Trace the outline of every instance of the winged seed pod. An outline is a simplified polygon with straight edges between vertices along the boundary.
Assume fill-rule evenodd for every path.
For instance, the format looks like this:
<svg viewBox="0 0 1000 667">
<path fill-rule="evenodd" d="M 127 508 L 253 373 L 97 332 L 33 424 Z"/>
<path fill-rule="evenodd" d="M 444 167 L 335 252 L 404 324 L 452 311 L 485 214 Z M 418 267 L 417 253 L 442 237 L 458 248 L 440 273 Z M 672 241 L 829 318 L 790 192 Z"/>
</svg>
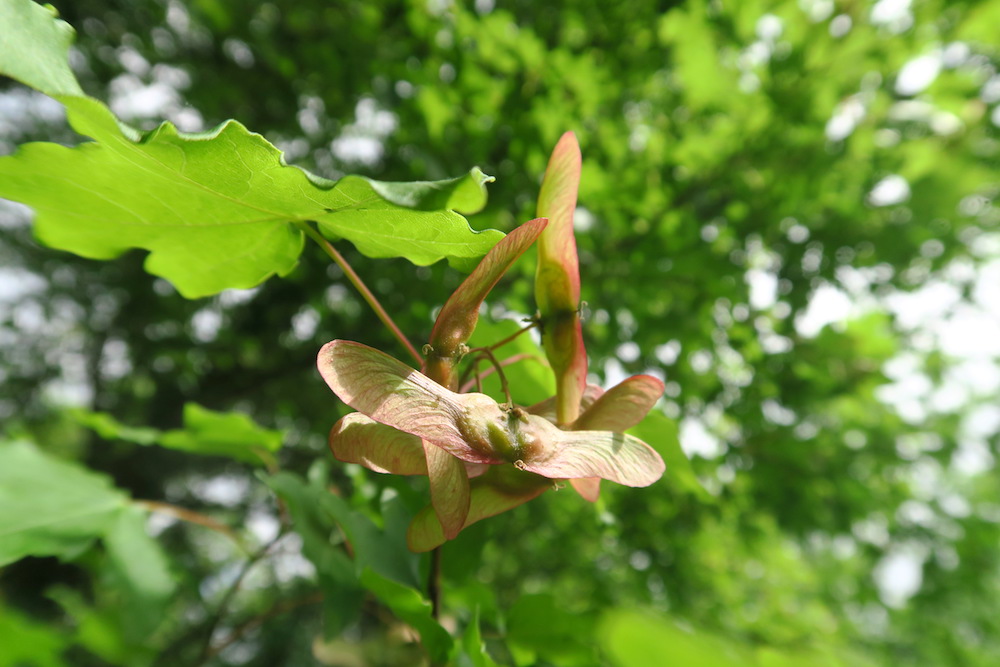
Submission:
<svg viewBox="0 0 1000 667">
<path fill-rule="evenodd" d="M 567 131 L 561 138 L 551 156 L 543 180 L 537 206 L 537 216 L 549 218 L 549 224 L 539 238 L 535 290 L 535 295 L 542 327 L 542 344 L 556 377 L 557 391 L 556 413 L 558 424 L 568 424 L 577 419 L 581 399 L 586 385 L 587 362 L 579 316 L 580 284 L 578 260 L 573 228 L 573 215 L 576 205 L 581 168 L 581 154 L 575 135 Z"/>
<path fill-rule="evenodd" d="M 470 494 L 469 508 L 458 530 L 472 522 L 522 503 L 544 491 L 552 482 L 521 480 L 518 494 L 491 484 L 490 468 L 512 464 L 518 471 L 549 479 L 601 478 L 634 487 L 648 486 L 660 478 L 665 466 L 659 455 L 643 441 L 625 433 L 605 430 L 562 430 L 544 417 L 514 406 L 502 405 L 483 393 L 455 394 L 418 371 L 376 349 L 350 341 L 336 340 L 321 348 L 318 364 L 321 375 L 338 397 L 365 417 L 348 415 L 335 426 L 331 439 L 337 458 L 361 463 L 376 471 L 420 475 L 419 453 L 429 444 L 466 463 L 466 475 L 476 477 L 486 472 L 476 489 L 493 486 L 493 490 Z M 598 397 L 582 416 L 594 428 L 606 421 L 640 420 L 662 393 L 662 384 L 647 376 L 637 376 Z M 424 546 L 433 540 L 411 541 L 411 546 Z M 445 537 L 443 520 L 439 526 L 430 525 Z"/>
</svg>

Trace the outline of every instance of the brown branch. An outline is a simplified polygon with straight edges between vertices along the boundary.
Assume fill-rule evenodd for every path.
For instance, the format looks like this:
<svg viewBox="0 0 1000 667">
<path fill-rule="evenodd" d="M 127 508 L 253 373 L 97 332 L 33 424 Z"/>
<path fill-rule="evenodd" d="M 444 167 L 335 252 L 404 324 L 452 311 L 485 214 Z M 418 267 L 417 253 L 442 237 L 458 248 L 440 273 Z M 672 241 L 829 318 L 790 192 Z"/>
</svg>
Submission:
<svg viewBox="0 0 1000 667">
<path fill-rule="evenodd" d="M 243 552 L 247 553 L 247 548 L 239 537 L 231 528 L 204 514 L 161 501 L 136 499 L 131 502 L 136 505 L 146 509 L 151 512 L 166 514 L 180 520 L 199 525 L 222 534 L 234 542 Z"/>
</svg>

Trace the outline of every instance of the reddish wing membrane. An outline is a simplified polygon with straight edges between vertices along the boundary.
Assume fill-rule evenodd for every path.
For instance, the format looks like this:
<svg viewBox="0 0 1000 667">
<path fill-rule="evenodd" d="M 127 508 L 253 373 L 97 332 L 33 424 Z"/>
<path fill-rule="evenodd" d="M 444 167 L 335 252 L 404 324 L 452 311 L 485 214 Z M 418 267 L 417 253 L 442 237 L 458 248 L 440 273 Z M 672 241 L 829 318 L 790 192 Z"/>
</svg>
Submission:
<svg viewBox="0 0 1000 667">
<path fill-rule="evenodd" d="M 588 407 L 584 411 L 573 425 L 573 430 L 601 430 L 623 432 L 641 422 L 653 407 L 664 391 L 664 385 L 660 380 L 648 375 L 637 375 L 628 378 L 604 393 Z"/>
<path fill-rule="evenodd" d="M 493 453 L 472 447 L 460 431 L 460 425 L 469 419 L 468 400 L 478 394 L 461 395 L 450 391 L 394 358 L 370 347 L 350 341 L 335 340 L 320 349 L 318 364 L 320 372 L 327 384 L 345 403 L 374 420 L 429 441 L 463 461 L 492 464 L 504 462 Z"/>
<path fill-rule="evenodd" d="M 330 449 L 338 460 L 349 463 L 356 463 L 376 472 L 406 475 L 427 475 L 427 467 L 420 438 L 377 422 L 360 413 L 351 413 L 340 419 L 332 428 L 329 439 Z"/>
<path fill-rule="evenodd" d="M 579 405 L 586 386 L 587 361 L 578 311 L 580 295 L 580 279 L 576 245 L 573 228 L 573 214 L 575 210 L 581 169 L 580 149 L 574 133 L 568 131 L 561 138 L 553 152 L 546 170 L 539 196 L 537 214 L 551 221 L 539 238 L 535 293 L 542 324 L 542 343 L 556 377 L 558 399 L 556 409 L 558 423 L 565 425 L 575 421 L 579 415 Z"/>
</svg>

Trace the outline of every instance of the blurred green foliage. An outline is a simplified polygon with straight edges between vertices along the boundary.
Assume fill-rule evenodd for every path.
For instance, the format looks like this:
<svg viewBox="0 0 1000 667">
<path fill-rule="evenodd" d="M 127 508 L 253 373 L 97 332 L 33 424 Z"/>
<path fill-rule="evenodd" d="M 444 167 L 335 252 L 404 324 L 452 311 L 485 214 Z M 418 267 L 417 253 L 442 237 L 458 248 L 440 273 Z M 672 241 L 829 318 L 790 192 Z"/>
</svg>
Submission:
<svg viewBox="0 0 1000 667">
<path fill-rule="evenodd" d="M 441 550 L 443 625 L 452 632 L 456 665 L 630 665 L 654 655 L 658 664 L 806 664 L 995 665 L 1000 658 L 1000 521 L 996 423 L 969 437 L 970 414 L 996 402 L 995 390 L 968 393 L 941 409 L 924 397 L 916 418 L 882 400 L 894 359 L 910 358 L 935 389 L 966 367 L 885 308 L 886 298 L 947 280 L 967 299 L 976 295 L 975 273 L 996 254 L 998 15 L 996 0 L 663 2 L 492 2 L 165 0 L 78 0 L 54 4 L 78 33 L 72 60 L 83 89 L 144 130 L 168 117 L 187 130 L 208 129 L 231 116 L 285 150 L 287 160 L 331 179 L 351 172 L 383 180 L 431 180 L 455 176 L 475 164 L 498 179 L 473 227 L 506 230 L 531 217 L 547 155 L 563 130 L 575 130 L 584 155 L 577 222 L 591 370 L 605 379 L 642 371 L 660 372 L 668 383 L 664 415 L 705 430 L 680 429 L 707 495 L 669 475 L 648 490 L 606 487 L 593 507 L 569 492 L 549 493 L 507 514 L 476 524 Z M 294 272 L 254 290 L 190 302 L 142 269 L 142 252 L 101 264 L 38 247 L 22 210 L 5 206 L 0 217 L 0 421 L 7 438 L 37 443 L 48 465 L 87 465 L 134 498 L 162 501 L 210 516 L 261 549 L 254 560 L 218 530 L 155 517 L 156 541 L 142 541 L 132 514 L 94 528 L 73 552 L 23 559 L 0 571 L 1 665 L 415 664 L 424 658 L 412 632 L 430 617 L 409 583 L 427 576 L 428 556 L 358 568 L 342 546 L 350 521 L 375 544 L 427 500 L 421 484 L 324 462 L 326 432 L 343 409 L 313 371 L 316 349 L 332 338 L 355 339 L 401 355 L 398 346 L 320 251 L 308 247 Z M 181 430 L 189 401 L 215 411 L 247 413 L 265 429 L 285 432 L 276 478 L 224 457 L 198 457 L 93 434 L 65 406 L 106 413 L 126 426 Z M 366 259 L 342 243 L 340 247 L 413 341 L 425 341 L 437 308 L 464 276 L 446 266 Z M 0 153 L 31 139 L 77 142 L 52 107 L 12 84 L 3 88 L 4 110 Z M 492 295 L 480 327 L 533 312 L 531 259 L 519 263 Z M 802 324 L 817 293 L 834 286 L 868 307 L 858 316 L 812 332 Z M 920 589 L 897 599 L 881 583 L 894 562 L 917 568 Z M 426 623 L 423 638 L 440 655 L 452 641 Z M 922 56 L 937 75 L 914 84 L 912 62 Z M 132 615 L 146 594 L 163 613 Z M 896 176 L 908 186 L 899 198 L 884 194 Z M 971 448 L 986 465 L 965 465 Z"/>
</svg>

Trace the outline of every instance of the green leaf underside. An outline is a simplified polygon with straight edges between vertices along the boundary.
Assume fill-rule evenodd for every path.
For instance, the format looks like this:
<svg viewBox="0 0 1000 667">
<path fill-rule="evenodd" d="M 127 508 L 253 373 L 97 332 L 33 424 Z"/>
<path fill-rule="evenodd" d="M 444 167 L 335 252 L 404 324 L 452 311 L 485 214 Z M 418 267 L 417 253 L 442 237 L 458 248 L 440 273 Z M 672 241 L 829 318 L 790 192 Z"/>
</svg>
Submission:
<svg viewBox="0 0 1000 667">
<path fill-rule="evenodd" d="M 264 429 L 243 413 L 212 411 L 193 403 L 187 403 L 184 408 L 184 428 L 166 431 L 149 428 L 134 428 L 122 424 L 106 413 L 77 410 L 72 411 L 74 418 L 83 425 L 93 429 L 104 439 L 119 439 L 142 445 L 157 444 L 164 447 L 204 455 L 223 456 L 248 463 L 262 465 L 269 463 L 273 454 L 281 448 L 284 437 L 283 431 Z"/>
<path fill-rule="evenodd" d="M 448 632 L 432 617 L 432 605 L 422 595 L 412 588 L 380 575 L 370 568 L 362 572 L 360 578 L 363 585 L 391 608 L 394 614 L 417 630 L 420 634 L 422 643 L 434 661 L 439 664 L 446 660 L 453 645 L 453 640 Z"/>
<path fill-rule="evenodd" d="M 319 585 L 324 594 L 324 635 L 335 636 L 349 623 L 353 621 L 365 598 L 365 591 L 358 580 L 354 563 L 343 550 L 331 544 L 331 534 L 337 530 L 334 518 L 324 502 L 329 492 L 317 485 L 307 485 L 299 476 L 289 473 L 280 473 L 265 479 L 270 488 L 282 498 L 294 524 L 296 532 L 302 539 L 302 554 L 311 561 L 316 568 Z"/>
<path fill-rule="evenodd" d="M 498 667 L 498 664 L 492 659 L 487 651 L 481 635 L 479 608 L 475 607 L 470 618 L 465 631 L 462 637 L 462 648 L 465 656 L 469 661 L 473 667 Z"/>
<path fill-rule="evenodd" d="M 73 558 L 84 550 L 98 537 L 105 533 L 128 502 L 127 496 L 112 485 L 109 479 L 78 466 L 47 455 L 32 446 L 22 443 L 0 444 L 0 567 L 28 555 Z"/>
<path fill-rule="evenodd" d="M 314 220 L 328 238 L 348 240 L 369 257 L 403 257 L 421 266 L 443 259 L 467 271 L 504 235 L 495 229 L 476 233 L 456 210 L 472 214 L 486 205 L 485 183 L 494 180 L 476 168 L 463 177 L 433 182 L 385 183 L 350 175 L 334 183 L 285 164 L 279 149 L 235 121 L 227 121 L 209 132 L 186 135 L 167 122 L 149 132 L 139 132 L 119 122 L 103 103 L 84 96 L 65 59 L 74 31 L 51 11 L 27 0 L 8 0 L 0 4 L 0 25 L 18 26 L 0 34 L 0 72 L 59 100 L 66 108 L 71 127 L 96 141 L 71 148 L 49 143 L 24 144 L 16 154 L 0 158 L 0 196 L 34 208 L 36 237 L 47 245 L 93 259 L 111 259 L 132 248 L 148 249 L 147 270 L 172 282 L 183 296 L 193 298 L 217 293 L 227 288 L 249 288 L 274 275 L 286 275 L 295 267 L 305 239 L 295 224 Z"/>
<path fill-rule="evenodd" d="M 324 346 L 319 355 L 318 365 L 322 376 L 334 392 L 349 405 L 377 421 L 432 442 L 454 456 L 473 463 L 515 463 L 523 470 L 556 479 L 599 477 L 630 486 L 646 486 L 658 480 L 664 469 L 662 460 L 652 448 L 633 436 L 605 431 L 562 431 L 543 418 L 515 409 L 503 409 L 492 399 L 482 394 L 456 394 L 439 385 L 417 371 L 373 348 L 349 341 L 334 341 Z"/>
<path fill-rule="evenodd" d="M 4 0 L 0 5 L 0 72 L 48 95 L 83 95 L 82 91 L 68 64 L 67 57 L 75 32 L 68 24 L 56 18 L 55 9 L 27 0 Z"/>
<path fill-rule="evenodd" d="M 293 223 L 315 220 L 326 235 L 351 241 L 362 253 L 374 257 L 405 257 L 416 264 L 429 264 L 444 258 L 465 269 L 504 236 L 497 231 L 474 232 L 462 216 L 450 210 L 409 209 L 381 196 L 372 181 L 350 175 L 335 183 L 318 179 L 283 163 L 280 150 L 233 120 L 206 134 L 182 134 L 167 123 L 135 140 L 126 135 L 105 105 L 90 98 L 61 96 L 74 129 L 98 140 L 72 148 L 46 143 L 26 144 L 15 155 L 0 158 L 0 196 L 25 203 L 36 211 L 36 234 L 44 244 L 95 259 L 110 259 L 133 247 L 148 249 L 147 271 L 170 280 L 184 296 L 192 298 L 216 293 L 225 289 L 254 287 L 272 274 L 285 275 L 293 269 L 303 248 L 303 234 Z M 468 182 L 481 183 L 482 175 L 477 169 L 464 178 L 437 184 L 440 188 L 460 188 Z M 406 192 L 406 184 L 395 184 L 388 193 Z M 416 183 L 411 190 L 428 186 Z"/>
</svg>

